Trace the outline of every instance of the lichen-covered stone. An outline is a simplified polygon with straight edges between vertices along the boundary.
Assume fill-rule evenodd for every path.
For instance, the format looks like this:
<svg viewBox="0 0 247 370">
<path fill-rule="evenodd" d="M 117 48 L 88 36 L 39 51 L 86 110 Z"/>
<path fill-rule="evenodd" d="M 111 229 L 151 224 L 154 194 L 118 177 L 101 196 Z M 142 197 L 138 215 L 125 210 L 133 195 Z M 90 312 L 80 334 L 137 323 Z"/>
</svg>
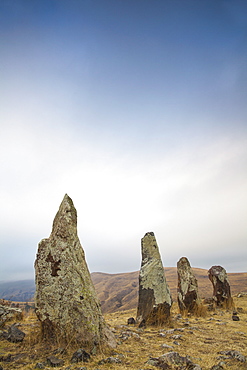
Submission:
<svg viewBox="0 0 247 370">
<path fill-rule="evenodd" d="M 208 276 L 213 286 L 213 298 L 218 306 L 222 306 L 223 305 L 228 308 L 232 307 L 232 301 L 230 287 L 226 271 L 223 267 L 219 266 L 213 266 L 209 269 L 208 274 Z"/>
<path fill-rule="evenodd" d="M 137 313 L 137 322 L 140 326 L 147 325 L 161 325 L 167 322 L 170 316 L 170 310 L 172 302 L 170 291 L 166 281 L 164 270 L 161 259 L 157 243 L 153 232 L 147 232 L 141 241 L 142 255 L 142 261 L 139 276 L 139 297 Z"/>
<path fill-rule="evenodd" d="M 19 308 L 11 307 L 4 305 L 0 305 L 0 328 L 4 327 L 5 323 L 14 319 L 17 320 L 22 320 L 23 316 L 22 310 Z"/>
<path fill-rule="evenodd" d="M 198 287 L 197 280 L 192 270 L 189 262 L 186 257 L 182 257 L 177 263 L 178 285 L 178 290 L 177 295 L 179 308 L 181 312 L 187 311 L 192 313 L 196 311 L 200 302 L 198 292 Z"/>
<path fill-rule="evenodd" d="M 102 315 L 99 301 L 96 294 L 85 259 L 85 256 L 77 234 L 77 212 L 70 197 L 66 194 L 55 217 L 51 234 L 49 238 L 41 240 L 39 244 L 35 263 L 36 285 L 35 304 L 37 316 L 41 322 L 42 326 L 43 338 L 46 340 L 51 340 L 58 343 L 75 344 L 82 344 L 87 348 L 95 348 L 95 346 L 104 345 L 112 347 L 116 346 L 115 337 L 106 324 Z"/>
</svg>

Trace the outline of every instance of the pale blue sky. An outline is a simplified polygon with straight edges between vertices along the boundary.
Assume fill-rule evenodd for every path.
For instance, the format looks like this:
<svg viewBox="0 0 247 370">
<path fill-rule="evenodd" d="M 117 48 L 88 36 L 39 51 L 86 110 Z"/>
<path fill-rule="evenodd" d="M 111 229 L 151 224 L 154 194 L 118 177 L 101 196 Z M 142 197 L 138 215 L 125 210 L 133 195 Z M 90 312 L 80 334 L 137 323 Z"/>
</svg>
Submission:
<svg viewBox="0 0 247 370">
<path fill-rule="evenodd" d="M 175 266 L 180 257 L 187 256 L 194 267 L 208 268 L 217 263 L 232 272 L 247 271 L 247 84 L 247 1 L 122 0 L 0 0 L 0 175 L 0 197 L 2 213 L 0 228 L 1 263 L 0 280 L 32 278 L 34 261 L 38 242 L 50 234 L 52 222 L 65 193 L 72 198 L 78 213 L 78 230 L 90 271 L 121 272 L 138 270 L 140 266 L 140 240 L 148 230 L 155 233 L 165 266 Z"/>
</svg>

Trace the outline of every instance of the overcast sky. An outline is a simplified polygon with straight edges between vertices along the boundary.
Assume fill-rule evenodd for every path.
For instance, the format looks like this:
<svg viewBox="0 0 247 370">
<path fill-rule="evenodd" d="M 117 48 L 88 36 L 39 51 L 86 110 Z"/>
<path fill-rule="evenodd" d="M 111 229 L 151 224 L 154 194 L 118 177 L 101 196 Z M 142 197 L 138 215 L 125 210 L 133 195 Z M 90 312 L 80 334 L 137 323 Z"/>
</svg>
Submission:
<svg viewBox="0 0 247 370">
<path fill-rule="evenodd" d="M 0 239 L 1 253 L 0 280 L 10 280 L 34 278 L 33 266 L 39 241 L 50 236 L 53 219 L 66 192 L 72 198 L 78 214 L 78 232 L 90 271 L 114 273 L 139 270 L 141 262 L 141 239 L 147 231 L 154 231 L 165 266 L 175 266 L 180 257 L 186 256 L 194 267 L 207 268 L 220 264 L 229 272 L 247 272 L 247 1 L 235 0 L 44 0 L 0 0 L 0 196 L 1 208 Z"/>
</svg>

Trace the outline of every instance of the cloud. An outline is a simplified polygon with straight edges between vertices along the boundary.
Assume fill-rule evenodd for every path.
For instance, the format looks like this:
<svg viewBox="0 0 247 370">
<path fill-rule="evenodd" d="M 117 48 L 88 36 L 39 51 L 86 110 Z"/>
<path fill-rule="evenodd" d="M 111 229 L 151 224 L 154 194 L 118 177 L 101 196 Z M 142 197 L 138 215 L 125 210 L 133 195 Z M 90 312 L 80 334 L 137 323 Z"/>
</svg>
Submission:
<svg viewBox="0 0 247 370">
<path fill-rule="evenodd" d="M 41 239 L 49 236 L 54 217 L 65 192 L 71 196 L 78 211 L 78 229 L 80 238 L 85 250 L 90 269 L 94 271 L 117 272 L 135 270 L 140 266 L 140 238 L 148 231 L 155 231 L 165 266 L 174 265 L 181 256 L 185 255 L 199 267 L 208 267 L 207 262 L 212 265 L 217 256 L 234 255 L 233 251 L 238 250 L 240 254 L 239 268 L 243 269 L 241 261 L 245 251 L 245 206 L 247 202 L 246 189 L 247 177 L 245 173 L 247 153 L 245 139 L 224 138 L 213 141 L 206 138 L 199 142 L 192 140 L 185 145 L 153 152 L 152 143 L 147 151 L 144 147 L 126 154 L 120 144 L 119 150 L 115 150 L 115 143 L 110 140 L 102 145 L 97 137 L 94 142 L 87 140 L 87 136 L 74 137 L 72 130 L 58 134 L 56 130 L 46 126 L 45 130 L 17 126 L 13 128 L 6 128 L 1 140 L 1 158 L 5 158 L 1 166 L 4 180 L 1 184 L 1 202 L 5 217 L 0 231 L 7 247 L 6 255 L 10 253 L 11 248 L 21 256 L 24 247 L 25 266 L 29 260 L 31 270 L 38 243 Z"/>
</svg>

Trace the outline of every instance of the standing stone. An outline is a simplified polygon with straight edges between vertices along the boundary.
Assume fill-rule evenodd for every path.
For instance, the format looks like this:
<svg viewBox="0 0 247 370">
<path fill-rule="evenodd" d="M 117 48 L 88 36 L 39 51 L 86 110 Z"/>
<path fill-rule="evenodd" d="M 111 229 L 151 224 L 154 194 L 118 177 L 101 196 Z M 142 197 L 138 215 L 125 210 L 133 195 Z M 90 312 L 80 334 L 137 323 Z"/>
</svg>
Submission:
<svg viewBox="0 0 247 370">
<path fill-rule="evenodd" d="M 153 232 L 147 232 L 141 241 L 142 255 L 142 261 L 139 276 L 139 297 L 137 313 L 137 322 L 140 326 L 149 325 L 161 325 L 167 322 L 170 316 L 170 310 L 172 303 L 172 301 L 169 288 L 167 284 L 161 259 L 157 243 Z"/>
<path fill-rule="evenodd" d="M 226 271 L 223 267 L 219 266 L 213 266 L 209 269 L 208 274 L 208 276 L 213 286 L 213 298 L 215 301 L 217 306 L 220 306 L 225 305 L 226 309 L 231 307 L 233 302 L 232 301 L 229 282 L 228 279 Z"/>
<path fill-rule="evenodd" d="M 177 263 L 178 285 L 178 302 L 179 308 L 181 312 L 187 311 L 192 313 L 196 311 L 198 307 L 199 303 L 198 288 L 197 280 L 195 277 L 188 260 L 186 257 L 182 257 Z"/>
<path fill-rule="evenodd" d="M 36 283 L 35 305 L 37 317 L 41 321 L 43 340 L 50 340 L 60 345 L 63 343 L 73 345 L 82 344 L 86 349 L 91 350 L 103 345 L 112 347 L 116 346 L 115 337 L 106 324 L 102 315 L 99 301 L 96 294 L 85 259 L 85 255 L 77 235 L 77 212 L 70 197 L 66 194 L 55 217 L 51 234 L 49 238 L 41 240 L 39 244 L 35 263 Z"/>
</svg>

